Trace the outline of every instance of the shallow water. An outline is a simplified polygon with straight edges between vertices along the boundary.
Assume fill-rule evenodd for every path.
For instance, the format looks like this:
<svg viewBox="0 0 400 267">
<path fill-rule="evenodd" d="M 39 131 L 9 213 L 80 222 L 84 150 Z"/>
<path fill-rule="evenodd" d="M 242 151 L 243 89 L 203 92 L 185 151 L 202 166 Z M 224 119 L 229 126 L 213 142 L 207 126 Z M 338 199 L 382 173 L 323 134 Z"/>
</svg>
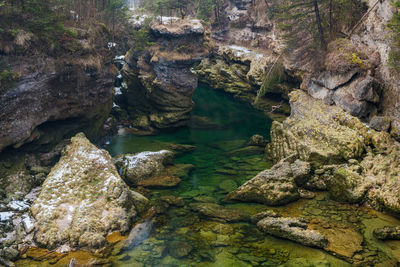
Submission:
<svg viewBox="0 0 400 267">
<path fill-rule="evenodd" d="M 132 135 L 118 136 L 112 139 L 106 148 L 112 155 L 145 151 L 155 151 L 167 148 L 171 144 L 188 144 L 197 147 L 194 151 L 176 156 L 175 164 L 193 164 L 195 168 L 177 187 L 166 189 L 151 189 L 148 196 L 156 205 L 161 196 L 175 196 L 184 198 L 183 206 L 165 206 L 165 212 L 157 217 L 157 221 L 147 239 L 132 249 L 121 253 L 118 244 L 109 259 L 116 266 L 281 266 L 350 266 L 349 259 L 341 258 L 322 250 L 306 247 L 296 243 L 266 235 L 259 231 L 256 226 L 245 222 L 231 223 L 206 217 L 191 209 L 190 205 L 194 203 L 210 202 L 237 209 L 252 215 L 265 210 L 273 210 L 284 216 L 296 217 L 301 216 L 311 220 L 327 220 L 333 224 L 341 225 L 363 236 L 364 240 L 361 251 L 356 253 L 366 262 L 383 262 L 383 266 L 395 266 L 391 259 L 400 259 L 400 242 L 396 241 L 383 242 L 375 239 L 372 235 L 373 228 L 388 225 L 395 225 L 400 223 L 397 219 L 364 207 L 341 204 L 330 200 L 326 193 L 320 193 L 312 200 L 303 199 L 283 207 L 269 207 L 260 204 L 242 203 L 225 203 L 224 198 L 228 191 L 252 178 L 260 171 L 271 167 L 271 163 L 266 161 L 263 154 L 239 150 L 247 146 L 250 137 L 255 134 L 260 134 L 268 139 L 271 121 L 261 112 L 244 103 L 238 101 L 223 93 L 205 88 L 198 88 L 193 98 L 196 105 L 192 115 L 202 117 L 201 123 L 192 122 L 189 127 L 154 136 L 141 137 Z M 48 262 L 25 261 L 20 261 L 20 266 L 47 266 Z M 74 255 L 63 258 L 53 266 L 63 266 Z M 358 266 L 369 266 L 362 264 Z"/>
</svg>

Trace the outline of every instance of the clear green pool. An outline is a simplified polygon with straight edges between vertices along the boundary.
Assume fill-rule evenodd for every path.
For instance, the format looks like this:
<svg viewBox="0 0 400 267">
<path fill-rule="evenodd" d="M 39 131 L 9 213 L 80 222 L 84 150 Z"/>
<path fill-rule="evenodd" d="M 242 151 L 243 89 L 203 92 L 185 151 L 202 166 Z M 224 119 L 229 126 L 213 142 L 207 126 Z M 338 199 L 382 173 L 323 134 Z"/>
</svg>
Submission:
<svg viewBox="0 0 400 267">
<path fill-rule="evenodd" d="M 200 87 L 196 92 L 193 99 L 196 105 L 193 114 L 198 119 L 188 127 L 179 129 L 173 132 L 144 137 L 128 135 L 114 137 L 106 147 L 112 155 L 145 151 L 156 151 L 167 148 L 171 144 L 185 144 L 197 147 L 194 151 L 178 155 L 174 162 L 178 164 L 193 164 L 195 168 L 177 187 L 166 189 L 151 189 L 147 195 L 156 206 L 162 196 L 172 196 L 184 198 L 183 206 L 166 206 L 163 213 L 157 216 L 157 222 L 147 239 L 132 249 L 121 252 L 117 244 L 110 256 L 104 263 L 114 266 L 205 266 L 225 267 L 258 266 L 352 266 L 349 261 L 322 250 L 303 246 L 293 242 L 263 234 L 253 224 L 241 222 L 231 223 L 206 217 L 191 209 L 191 204 L 207 202 L 238 209 L 251 215 L 267 210 L 273 210 L 284 216 L 295 217 L 301 216 L 309 220 L 326 220 L 333 225 L 340 225 L 346 229 L 352 229 L 363 237 L 362 249 L 355 254 L 365 262 L 380 263 L 384 266 L 396 266 L 394 262 L 400 259 L 400 241 L 378 241 L 371 234 L 375 227 L 400 224 L 400 220 L 364 207 L 342 204 L 332 201 L 326 193 L 320 193 L 312 200 L 303 199 L 282 207 L 273 207 L 252 203 L 225 203 L 224 198 L 228 191 L 252 178 L 260 171 L 271 167 L 271 163 L 266 161 L 262 153 L 245 153 L 239 150 L 245 147 L 253 134 L 260 134 L 268 139 L 271 122 L 263 113 L 223 93 L 206 88 Z M 19 261 L 18 266 L 64 266 L 71 258 L 80 259 L 76 254 L 70 254 L 55 264 L 48 260 L 38 262 L 29 259 Z M 333 235 L 337 230 L 332 226 Z M 87 258 L 87 254 L 83 254 L 82 258 Z"/>
</svg>

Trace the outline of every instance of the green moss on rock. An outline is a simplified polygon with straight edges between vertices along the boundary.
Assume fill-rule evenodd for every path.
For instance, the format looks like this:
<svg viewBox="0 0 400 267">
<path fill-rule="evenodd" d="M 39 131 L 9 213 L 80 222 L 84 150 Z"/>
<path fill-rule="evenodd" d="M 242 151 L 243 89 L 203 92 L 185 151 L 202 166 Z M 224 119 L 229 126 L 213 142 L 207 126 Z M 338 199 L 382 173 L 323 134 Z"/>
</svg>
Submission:
<svg viewBox="0 0 400 267">
<path fill-rule="evenodd" d="M 61 159 L 53 168 L 44 183 L 41 193 L 31 208 L 32 213 L 36 220 L 35 242 L 48 249 L 69 250 L 73 248 L 81 248 L 91 250 L 101 248 L 106 244 L 105 239 L 106 235 L 114 231 L 127 232 L 132 223 L 148 205 L 148 200 L 139 194 L 130 190 L 126 184 L 119 176 L 110 156 L 107 151 L 99 149 L 89 142 L 85 135 L 81 133 L 71 139 L 71 144 L 64 149 Z"/>
</svg>

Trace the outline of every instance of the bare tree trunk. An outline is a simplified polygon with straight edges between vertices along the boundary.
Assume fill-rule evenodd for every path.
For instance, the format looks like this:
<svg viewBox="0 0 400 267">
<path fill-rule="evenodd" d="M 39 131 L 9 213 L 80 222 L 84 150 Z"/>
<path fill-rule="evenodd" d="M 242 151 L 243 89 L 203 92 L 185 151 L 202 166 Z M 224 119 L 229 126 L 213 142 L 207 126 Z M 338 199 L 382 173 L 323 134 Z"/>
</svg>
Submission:
<svg viewBox="0 0 400 267">
<path fill-rule="evenodd" d="M 326 40 L 325 39 L 323 30 L 320 15 L 318 5 L 318 0 L 314 0 L 314 9 L 316 17 L 317 27 L 318 25 L 318 31 L 320 36 L 321 48 L 325 50 L 326 50 L 327 46 Z"/>
</svg>

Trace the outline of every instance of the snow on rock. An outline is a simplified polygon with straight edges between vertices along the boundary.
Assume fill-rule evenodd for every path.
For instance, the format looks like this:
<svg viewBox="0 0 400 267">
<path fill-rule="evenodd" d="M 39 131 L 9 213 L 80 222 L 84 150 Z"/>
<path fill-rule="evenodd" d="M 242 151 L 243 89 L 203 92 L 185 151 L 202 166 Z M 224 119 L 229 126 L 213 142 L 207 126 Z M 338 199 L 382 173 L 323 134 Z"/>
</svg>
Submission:
<svg viewBox="0 0 400 267">
<path fill-rule="evenodd" d="M 226 50 L 231 50 L 234 56 L 239 58 L 243 57 L 260 58 L 264 57 L 264 55 L 260 53 L 253 51 L 250 50 L 244 47 L 239 46 L 235 45 L 231 45 L 229 46 L 222 46 L 221 49 Z"/>
<path fill-rule="evenodd" d="M 144 26 L 144 24 L 147 18 L 149 18 L 149 16 L 145 14 L 143 15 L 136 15 L 134 16 L 129 20 L 131 24 L 132 24 L 135 29 L 139 29 Z"/>
<path fill-rule="evenodd" d="M 13 200 L 12 201 L 8 203 L 7 207 L 10 209 L 14 211 L 25 211 L 29 209 L 29 204 L 23 201 Z"/>
<path fill-rule="evenodd" d="M 0 222 L 4 222 L 8 221 L 14 216 L 14 212 L 8 211 L 4 212 L 0 212 Z"/>
<path fill-rule="evenodd" d="M 54 167 L 43 184 L 41 193 L 30 209 L 35 220 L 35 241 L 40 245 L 48 249 L 64 250 L 70 248 L 78 248 L 92 250 L 103 247 L 106 243 L 105 236 L 114 231 L 125 232 L 129 230 L 132 221 L 146 208 L 148 200 L 139 194 L 131 191 L 120 177 L 107 151 L 99 149 L 89 142 L 89 141 L 81 132 L 71 139 L 71 144 L 66 147 L 59 162 Z M 30 222 L 26 221 L 28 227 Z"/>
<path fill-rule="evenodd" d="M 115 87 L 115 95 L 122 95 L 122 92 L 120 87 Z"/>
<path fill-rule="evenodd" d="M 24 228 L 26 232 L 27 233 L 31 233 L 34 228 L 34 224 L 33 220 L 28 214 L 24 214 L 22 217 L 22 221 Z"/>
<path fill-rule="evenodd" d="M 117 56 L 113 59 L 116 60 L 125 60 L 125 55 L 119 55 L 121 56 Z"/>
<path fill-rule="evenodd" d="M 163 17 L 151 22 L 150 27 L 153 33 L 157 35 L 176 38 L 185 36 L 194 35 L 203 35 L 205 31 L 203 26 L 200 20 L 196 19 L 188 20 L 184 20 L 174 17 Z"/>
<path fill-rule="evenodd" d="M 173 164 L 174 153 L 170 151 L 166 150 L 162 150 L 157 152 L 150 152 L 148 151 L 135 154 L 129 154 L 118 156 L 114 159 L 115 164 L 120 171 L 121 175 L 128 183 L 132 184 L 136 184 L 142 181 L 152 177 L 160 174 L 165 170 L 165 166 Z"/>
</svg>

